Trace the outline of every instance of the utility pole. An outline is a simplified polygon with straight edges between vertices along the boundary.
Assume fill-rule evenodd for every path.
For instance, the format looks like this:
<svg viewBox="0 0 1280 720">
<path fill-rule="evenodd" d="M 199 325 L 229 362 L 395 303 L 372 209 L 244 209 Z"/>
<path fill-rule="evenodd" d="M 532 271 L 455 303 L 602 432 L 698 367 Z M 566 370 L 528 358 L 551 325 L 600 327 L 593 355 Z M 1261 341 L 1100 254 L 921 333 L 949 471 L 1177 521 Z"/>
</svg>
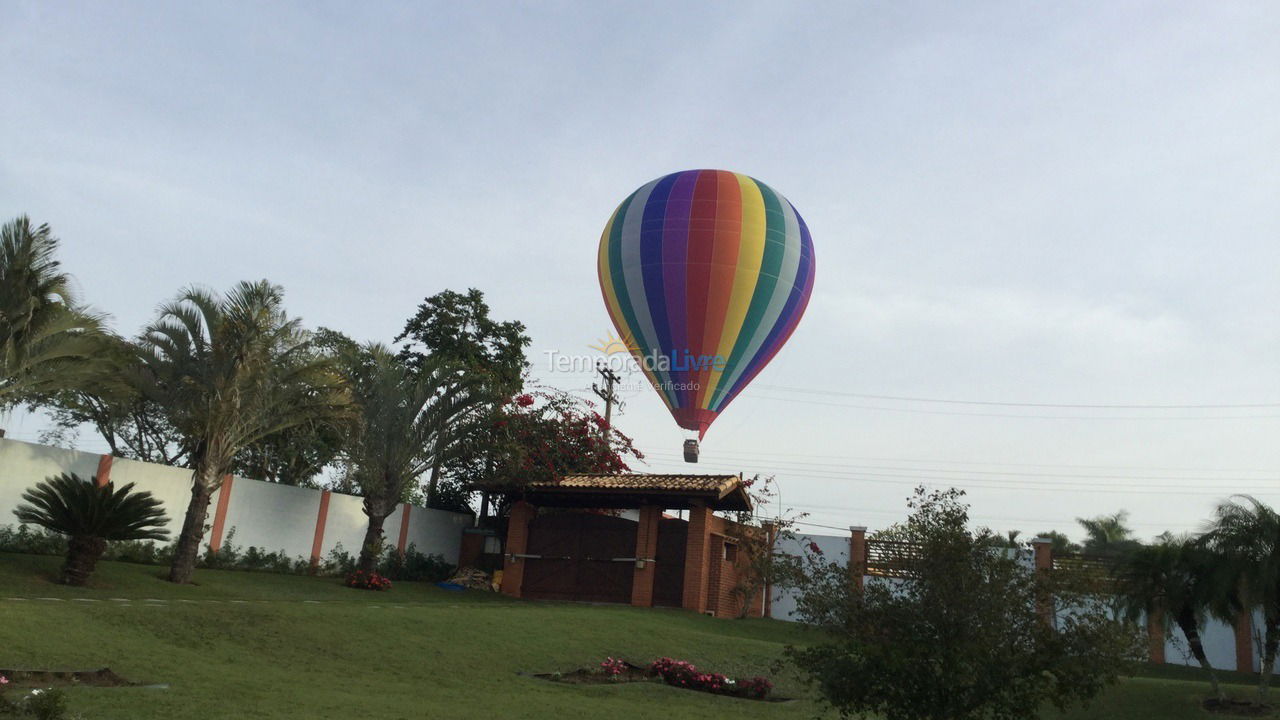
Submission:
<svg viewBox="0 0 1280 720">
<path fill-rule="evenodd" d="M 609 437 L 609 431 L 611 427 L 611 415 L 613 404 L 617 402 L 620 413 L 624 405 L 618 398 L 614 390 L 615 383 L 620 379 L 615 372 L 604 363 L 600 363 L 596 369 L 604 381 L 604 388 L 593 382 L 592 391 L 605 402 L 605 420 L 606 428 L 604 434 L 606 441 Z"/>
</svg>

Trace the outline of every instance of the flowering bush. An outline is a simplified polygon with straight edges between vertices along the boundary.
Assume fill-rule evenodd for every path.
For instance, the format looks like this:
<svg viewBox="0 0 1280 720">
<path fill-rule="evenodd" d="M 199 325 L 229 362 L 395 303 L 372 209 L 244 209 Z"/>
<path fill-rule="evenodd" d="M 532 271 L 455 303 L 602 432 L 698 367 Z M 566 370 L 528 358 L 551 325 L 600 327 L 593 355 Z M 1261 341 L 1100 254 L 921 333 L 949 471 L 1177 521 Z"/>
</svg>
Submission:
<svg viewBox="0 0 1280 720">
<path fill-rule="evenodd" d="M 346 576 L 345 585 L 352 588 L 372 590 L 389 590 L 392 584 L 390 580 L 376 572 L 364 573 L 366 572 L 358 570 Z"/>
<path fill-rule="evenodd" d="M 740 688 L 747 697 L 762 699 L 768 696 L 773 688 L 773 684 L 767 679 L 761 676 L 757 676 L 739 683 Z"/>
<path fill-rule="evenodd" d="M 738 681 L 719 673 L 702 672 L 690 662 L 665 657 L 657 659 L 650 665 L 649 672 L 661 678 L 666 683 L 674 686 L 714 693 L 762 699 L 770 693 L 773 687 L 772 683 L 763 677 L 756 677 L 743 681 Z"/>
<path fill-rule="evenodd" d="M 609 657 L 600 663 L 601 671 L 612 679 L 616 680 L 626 669 L 627 665 L 623 660 L 611 657 Z"/>
</svg>

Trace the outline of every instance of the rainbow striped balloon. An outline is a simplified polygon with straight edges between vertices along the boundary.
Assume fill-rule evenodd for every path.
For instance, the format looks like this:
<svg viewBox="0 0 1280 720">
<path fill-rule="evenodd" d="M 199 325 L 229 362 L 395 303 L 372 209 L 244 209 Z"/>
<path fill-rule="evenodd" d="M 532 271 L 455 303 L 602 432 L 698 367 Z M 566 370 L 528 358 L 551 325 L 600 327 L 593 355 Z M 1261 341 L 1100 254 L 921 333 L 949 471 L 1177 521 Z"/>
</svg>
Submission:
<svg viewBox="0 0 1280 720">
<path fill-rule="evenodd" d="M 714 420 L 774 356 L 791 335 L 807 307 L 814 279 L 814 255 L 809 229 L 789 201 L 764 183 L 741 174 L 718 170 L 690 170 L 666 175 L 639 188 L 621 203 L 604 230 L 599 247 L 598 270 L 604 298 L 615 327 L 680 426 L 703 435 Z"/>
</svg>

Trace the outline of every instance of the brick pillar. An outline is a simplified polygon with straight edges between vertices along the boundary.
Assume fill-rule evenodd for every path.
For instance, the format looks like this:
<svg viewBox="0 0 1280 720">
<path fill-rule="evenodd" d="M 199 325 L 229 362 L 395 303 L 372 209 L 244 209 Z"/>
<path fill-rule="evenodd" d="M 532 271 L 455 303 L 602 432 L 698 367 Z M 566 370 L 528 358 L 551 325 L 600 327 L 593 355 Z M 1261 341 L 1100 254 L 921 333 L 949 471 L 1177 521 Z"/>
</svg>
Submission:
<svg viewBox="0 0 1280 720">
<path fill-rule="evenodd" d="M 682 607 L 700 613 L 705 612 L 707 604 L 709 573 L 709 555 L 711 510 L 702 503 L 698 502 L 689 509 L 689 516 L 682 603 Z"/>
<path fill-rule="evenodd" d="M 225 521 L 229 506 L 234 479 L 232 475 L 227 474 L 224 478 L 218 492 L 216 509 L 209 544 L 210 550 L 215 553 L 220 549 L 224 538 Z"/>
<path fill-rule="evenodd" d="M 1047 579 L 1048 574 L 1052 572 L 1052 539 L 1036 537 L 1031 540 L 1034 551 L 1034 564 L 1037 574 L 1043 576 Z M 1054 600 L 1050 593 L 1046 591 L 1039 594 L 1037 600 L 1037 609 L 1043 620 L 1050 626 L 1054 626 Z"/>
<path fill-rule="evenodd" d="M 1158 609 L 1148 614 L 1147 630 L 1148 638 L 1148 654 L 1149 662 L 1156 664 L 1162 664 L 1166 662 L 1165 652 L 1166 638 L 1164 614 L 1162 610 Z"/>
<path fill-rule="evenodd" d="M 109 454 L 105 454 L 100 457 L 95 478 L 95 485 L 100 488 L 106 486 L 110 481 L 110 475 L 113 462 L 113 456 Z"/>
<path fill-rule="evenodd" d="M 847 566 L 851 581 L 858 590 L 863 590 L 867 559 L 866 526 L 850 526 L 850 537 L 849 558 Z"/>
<path fill-rule="evenodd" d="M 331 494 L 331 490 L 324 490 L 321 494 L 310 559 L 310 574 L 315 574 L 319 567 L 324 534 Z"/>
<path fill-rule="evenodd" d="M 1248 608 L 1238 614 L 1234 624 L 1236 671 L 1251 673 L 1255 670 L 1253 664 L 1254 655 L 1253 646 L 1252 613 Z"/>
<path fill-rule="evenodd" d="M 398 538 L 397 550 L 402 558 L 407 548 L 409 526 L 412 506 L 408 503 L 403 503 L 402 515 Z"/>
<path fill-rule="evenodd" d="M 631 604 L 635 606 L 648 607 L 652 606 L 653 589 L 656 570 L 654 559 L 656 554 L 659 523 L 662 513 L 662 508 L 650 505 L 646 505 L 640 508 L 635 555 L 637 559 L 634 571 Z"/>
<path fill-rule="evenodd" d="M 508 526 L 501 592 L 512 597 L 521 597 L 524 565 L 526 560 L 514 556 L 526 553 L 528 540 L 529 523 L 536 514 L 536 507 L 522 500 L 514 504 L 509 515 Z"/>
</svg>

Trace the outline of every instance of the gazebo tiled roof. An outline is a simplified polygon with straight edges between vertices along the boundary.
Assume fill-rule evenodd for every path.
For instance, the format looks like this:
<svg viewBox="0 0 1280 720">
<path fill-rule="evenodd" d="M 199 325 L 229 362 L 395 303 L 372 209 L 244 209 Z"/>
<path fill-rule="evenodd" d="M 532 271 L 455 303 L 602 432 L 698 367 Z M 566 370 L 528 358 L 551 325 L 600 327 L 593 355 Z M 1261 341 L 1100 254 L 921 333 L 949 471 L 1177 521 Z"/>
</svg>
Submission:
<svg viewBox="0 0 1280 720">
<path fill-rule="evenodd" d="M 536 505 L 549 506 L 620 508 L 639 507 L 643 505 L 658 505 L 664 508 L 686 508 L 698 501 L 715 510 L 750 510 L 751 503 L 739 475 L 706 475 L 625 473 L 592 475 L 584 474 L 568 475 L 554 481 L 532 482 L 524 488 L 524 498 Z"/>
</svg>

